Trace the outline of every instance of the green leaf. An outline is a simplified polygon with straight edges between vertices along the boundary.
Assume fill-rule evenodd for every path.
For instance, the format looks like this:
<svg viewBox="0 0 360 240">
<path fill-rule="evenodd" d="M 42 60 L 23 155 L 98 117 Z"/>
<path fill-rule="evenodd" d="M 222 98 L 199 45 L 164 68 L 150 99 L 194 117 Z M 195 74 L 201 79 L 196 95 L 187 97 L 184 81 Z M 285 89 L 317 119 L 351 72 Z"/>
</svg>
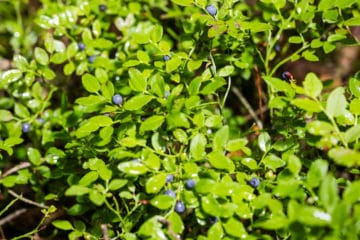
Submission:
<svg viewBox="0 0 360 240">
<path fill-rule="evenodd" d="M 360 125 L 354 125 L 345 132 L 345 140 L 347 143 L 351 143 L 351 142 L 355 141 L 360 138 Z"/>
<path fill-rule="evenodd" d="M 319 185 L 322 180 L 326 176 L 328 169 L 328 162 L 324 160 L 319 159 L 312 162 L 312 163 L 308 172 L 307 173 L 307 180 L 306 178 L 307 185 L 309 185 L 311 187 L 315 187 L 319 186 Z"/>
<path fill-rule="evenodd" d="M 29 149 L 28 147 L 27 154 L 29 159 L 32 164 L 36 165 L 40 165 L 42 163 L 41 156 L 41 155 L 38 149 L 30 147 Z"/>
<path fill-rule="evenodd" d="M 289 83 L 285 81 L 278 78 L 269 77 L 265 77 L 264 79 L 268 85 L 272 87 L 272 89 L 276 92 L 283 92 L 288 96 L 292 97 L 295 95 L 295 91 L 294 90 Z"/>
<path fill-rule="evenodd" d="M 225 79 L 221 77 L 218 76 L 214 78 L 206 85 L 204 86 L 200 92 L 201 94 L 206 95 L 212 94 L 216 92 L 216 90 L 225 85 L 226 83 Z"/>
<path fill-rule="evenodd" d="M 162 189 L 166 182 L 166 177 L 167 175 L 163 173 L 161 173 L 154 176 L 153 176 L 147 180 L 145 187 L 146 188 L 146 192 L 150 194 L 153 193 L 157 193 Z"/>
<path fill-rule="evenodd" d="M 79 185 L 84 186 L 88 186 L 94 182 L 98 179 L 99 175 L 96 171 L 91 171 L 89 172 L 82 177 L 79 181 Z"/>
<path fill-rule="evenodd" d="M 157 25 L 152 29 L 151 34 L 151 38 L 152 42 L 156 43 L 160 41 L 162 39 L 163 33 L 163 27 L 161 25 Z"/>
<path fill-rule="evenodd" d="M 123 106 L 125 110 L 132 111 L 139 110 L 145 105 L 150 102 L 153 98 L 153 97 L 149 95 L 140 94 L 131 98 L 125 102 Z"/>
<path fill-rule="evenodd" d="M 74 185 L 70 186 L 67 190 L 66 189 L 65 196 L 79 196 L 89 193 L 90 189 L 88 187 L 79 185 Z"/>
<path fill-rule="evenodd" d="M 301 37 L 297 36 L 291 36 L 288 40 L 289 43 L 298 44 L 302 43 L 303 41 Z"/>
<path fill-rule="evenodd" d="M 213 142 L 213 150 L 223 150 L 226 145 L 227 142 L 229 137 L 229 126 L 226 125 L 219 129 L 215 134 Z"/>
<path fill-rule="evenodd" d="M 34 54 L 36 61 L 42 65 L 48 65 L 49 61 L 49 57 L 47 53 L 44 49 L 37 47 L 36 46 L 34 53 Z"/>
<path fill-rule="evenodd" d="M 217 216 L 221 215 L 221 210 L 220 205 L 216 199 L 215 199 L 213 195 L 209 194 L 201 198 L 201 206 L 204 212 L 208 214 L 213 216 Z"/>
<path fill-rule="evenodd" d="M 139 236 L 146 236 L 152 239 L 155 239 L 164 240 L 168 239 L 165 234 L 162 230 L 162 224 L 159 220 L 163 219 L 163 217 L 159 216 L 154 216 L 154 217 L 147 219 L 140 227 L 137 233 L 138 233 Z"/>
<path fill-rule="evenodd" d="M 130 77 L 129 81 L 129 85 L 132 90 L 139 92 L 145 92 L 147 88 L 147 82 L 145 78 L 139 70 L 134 68 L 130 68 L 129 71 L 129 77 Z"/>
<path fill-rule="evenodd" d="M 82 83 L 84 87 L 88 92 L 95 93 L 99 91 L 100 89 L 100 85 L 98 81 L 93 75 L 86 73 L 86 74 L 82 76 Z"/>
<path fill-rule="evenodd" d="M 88 121 L 91 123 L 100 127 L 111 126 L 113 123 L 112 119 L 110 117 L 102 115 L 98 115 L 98 116 L 91 117 Z"/>
<path fill-rule="evenodd" d="M 183 143 L 187 144 L 188 142 L 188 137 L 185 131 L 179 128 L 177 130 L 176 128 L 173 132 L 173 134 L 176 139 L 177 140 L 182 143 Z"/>
<path fill-rule="evenodd" d="M 181 59 L 178 57 L 175 56 L 171 58 L 171 59 L 166 62 L 166 72 L 170 73 L 178 69 L 181 64 Z"/>
<path fill-rule="evenodd" d="M 176 212 L 172 212 L 167 218 L 171 225 L 174 232 L 180 234 L 184 231 L 184 227 L 185 228 L 181 217 Z"/>
<path fill-rule="evenodd" d="M 360 79 L 353 77 L 351 79 L 350 77 L 349 83 L 349 87 L 352 94 L 358 98 L 360 98 Z"/>
<path fill-rule="evenodd" d="M 319 58 L 313 53 L 316 51 L 307 50 L 303 52 L 302 55 L 306 60 L 314 62 L 319 61 Z"/>
<path fill-rule="evenodd" d="M 337 117 L 342 115 L 346 113 L 346 109 L 347 105 L 348 104 L 344 95 L 344 88 L 342 87 L 338 87 L 331 92 L 327 100 L 326 105 L 326 113 L 331 117 Z"/>
<path fill-rule="evenodd" d="M 124 179 L 113 179 L 109 184 L 109 189 L 115 191 L 113 190 L 117 190 L 125 186 L 128 182 L 128 180 Z"/>
<path fill-rule="evenodd" d="M 89 135 L 93 132 L 99 129 L 99 125 L 96 123 L 87 121 L 87 122 L 80 126 L 76 131 L 76 136 L 77 138 L 81 138 L 85 137 Z"/>
<path fill-rule="evenodd" d="M 174 203 L 174 198 L 171 197 L 171 196 L 163 194 L 155 196 L 153 199 L 150 200 L 151 205 L 159 209 L 164 210 L 171 208 Z"/>
<path fill-rule="evenodd" d="M 351 205 L 359 201 L 360 199 L 360 190 L 359 192 L 360 186 L 360 182 L 359 180 L 351 182 L 349 185 L 348 185 L 343 193 L 343 198 L 346 203 L 350 205 Z"/>
<path fill-rule="evenodd" d="M 145 174 L 148 170 L 148 168 L 143 164 L 137 160 L 131 160 L 133 161 L 123 162 L 118 165 L 118 169 L 123 172 L 130 175 L 140 175 Z"/>
<path fill-rule="evenodd" d="M 360 99 L 358 98 L 353 99 L 350 103 L 349 108 L 349 109 L 351 113 L 358 115 L 360 115 Z"/>
<path fill-rule="evenodd" d="M 140 127 L 140 132 L 151 131 L 158 129 L 163 123 L 165 119 L 164 116 L 154 115 L 148 118 L 143 122 L 142 123 Z"/>
<path fill-rule="evenodd" d="M 318 77 L 313 73 L 308 73 L 305 78 L 304 82 L 303 83 L 305 94 L 313 98 L 317 98 L 320 94 L 322 90 L 322 83 Z"/>
<path fill-rule="evenodd" d="M 72 230 L 74 229 L 70 221 L 64 220 L 56 220 L 52 222 L 52 225 L 57 228 L 63 230 Z"/>
<path fill-rule="evenodd" d="M 325 208 L 328 212 L 332 212 L 332 211 L 337 204 L 339 199 L 338 194 L 338 188 L 336 179 L 332 176 L 331 175 L 327 175 L 323 180 L 320 186 L 319 192 L 319 196 L 321 201 Z"/>
<path fill-rule="evenodd" d="M 308 132 L 314 135 L 321 136 L 323 136 L 332 133 L 334 130 L 334 128 L 330 123 L 322 121 L 317 120 L 315 121 L 314 121 L 307 123 L 306 128 Z"/>
<path fill-rule="evenodd" d="M 260 149 L 264 152 L 266 152 L 270 150 L 271 146 L 271 140 L 270 136 L 267 132 L 264 132 L 260 133 L 260 134 L 258 138 L 258 145 Z"/>
<path fill-rule="evenodd" d="M 332 219 L 330 214 L 318 208 L 309 206 L 301 206 L 297 211 L 297 220 L 303 224 L 305 225 L 312 226 L 323 226 L 330 225 Z"/>
<path fill-rule="evenodd" d="M 26 118 L 30 117 L 30 113 L 28 109 L 23 105 L 19 103 L 16 103 L 14 108 L 15 114 L 16 115 L 22 118 Z"/>
<path fill-rule="evenodd" d="M 180 127 L 189 128 L 190 126 L 189 120 L 187 119 L 187 115 L 181 112 L 177 112 L 172 112 L 171 113 L 167 115 L 166 120 L 168 125 L 168 129 L 171 129 Z"/>
<path fill-rule="evenodd" d="M 272 26 L 270 24 L 261 22 L 251 21 L 253 22 L 240 22 L 240 25 L 242 29 L 247 30 L 247 29 L 251 31 L 253 33 L 259 32 L 268 31 L 272 29 Z"/>
<path fill-rule="evenodd" d="M 22 72 L 20 70 L 16 69 L 11 69 L 13 70 L 8 70 L 2 73 L 1 77 L 2 81 L 3 81 L 7 84 L 12 83 L 10 82 L 14 82 L 18 80 L 22 77 Z"/>
<path fill-rule="evenodd" d="M 103 194 L 97 190 L 93 189 L 92 189 L 89 194 L 89 198 L 91 202 L 95 204 L 96 206 L 100 206 L 104 203 L 105 199 L 105 198 L 104 194 Z"/>
<path fill-rule="evenodd" d="M 239 238 L 245 238 L 247 235 L 247 233 L 242 223 L 238 220 L 234 218 L 230 218 L 223 226 L 225 230 L 229 235 Z"/>
<path fill-rule="evenodd" d="M 13 118 L 13 116 L 11 112 L 7 110 L 0 110 L 0 121 L 4 122 L 11 121 Z"/>
<path fill-rule="evenodd" d="M 358 166 L 360 163 L 360 152 L 355 151 L 355 150 L 343 148 L 342 147 L 338 147 L 336 148 L 332 148 L 328 153 L 329 157 L 333 159 L 336 163 L 343 166 L 350 167 Z"/>
<path fill-rule="evenodd" d="M 214 168 L 226 170 L 229 172 L 233 172 L 235 168 L 233 161 L 224 155 L 222 151 L 213 151 L 207 155 L 209 161 Z"/>
<path fill-rule="evenodd" d="M 276 171 L 277 168 L 283 167 L 286 163 L 285 161 L 273 154 L 269 154 L 263 159 L 263 163 L 266 167 L 271 169 L 275 171 Z"/>
<path fill-rule="evenodd" d="M 214 240 L 223 239 L 224 235 L 224 230 L 223 232 L 222 224 L 219 222 L 217 222 L 210 227 L 208 231 L 208 239 L 210 240 Z"/>
<path fill-rule="evenodd" d="M 29 65 L 28 60 L 27 62 L 26 58 L 21 55 L 15 55 L 14 58 L 14 63 L 17 68 L 22 71 L 26 71 L 28 69 Z"/>
<path fill-rule="evenodd" d="M 191 6 L 193 4 L 193 0 L 170 0 L 176 4 L 183 6 Z"/>
<path fill-rule="evenodd" d="M 322 111 L 322 107 L 320 103 L 314 100 L 309 99 L 305 98 L 298 98 L 291 101 L 292 106 L 293 105 L 308 112 L 315 113 L 320 112 Z"/>
<path fill-rule="evenodd" d="M 217 75 L 223 77 L 224 77 L 228 76 L 232 74 L 235 68 L 233 67 L 235 66 L 229 65 L 227 66 L 226 66 L 218 70 Z"/>
<path fill-rule="evenodd" d="M 195 160 L 199 160 L 203 158 L 205 155 L 205 147 L 207 143 L 206 137 L 202 134 L 201 133 L 197 133 L 193 138 L 191 141 L 190 146 L 190 151 L 191 155 Z"/>
</svg>

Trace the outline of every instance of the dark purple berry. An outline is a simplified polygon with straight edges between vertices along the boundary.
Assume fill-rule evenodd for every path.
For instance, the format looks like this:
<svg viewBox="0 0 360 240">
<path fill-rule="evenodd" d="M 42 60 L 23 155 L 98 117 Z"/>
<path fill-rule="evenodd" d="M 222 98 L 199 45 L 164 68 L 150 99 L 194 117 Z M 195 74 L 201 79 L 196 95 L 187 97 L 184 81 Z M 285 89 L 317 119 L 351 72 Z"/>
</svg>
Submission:
<svg viewBox="0 0 360 240">
<path fill-rule="evenodd" d="M 194 179 L 188 179 L 185 184 L 186 188 L 189 189 L 193 189 L 195 187 L 195 183 Z"/>
<path fill-rule="evenodd" d="M 88 57 L 88 59 L 89 63 L 93 63 L 95 60 L 96 56 L 93 55 L 93 56 Z"/>
<path fill-rule="evenodd" d="M 174 181 L 174 176 L 171 174 L 170 174 L 166 176 L 166 183 L 170 183 Z"/>
<path fill-rule="evenodd" d="M 293 79 L 293 76 L 290 72 L 286 71 L 282 73 L 282 77 L 284 80 L 288 80 L 288 81 Z"/>
<path fill-rule="evenodd" d="M 105 4 L 101 4 L 100 6 L 99 4 L 99 10 L 103 12 L 106 11 L 107 7 Z"/>
<path fill-rule="evenodd" d="M 26 123 L 22 123 L 22 132 L 24 133 L 28 133 L 30 131 L 31 127 L 31 125 L 29 123 L 25 122 Z"/>
<path fill-rule="evenodd" d="M 168 55 L 164 55 L 163 58 L 164 61 L 168 61 L 172 58 Z"/>
<path fill-rule="evenodd" d="M 212 16 L 215 16 L 217 14 L 217 10 L 215 6 L 213 5 L 209 5 L 206 7 L 206 11 Z"/>
<path fill-rule="evenodd" d="M 185 212 L 186 207 L 185 206 L 183 202 L 178 200 L 175 205 L 175 211 L 180 214 Z"/>
<path fill-rule="evenodd" d="M 254 177 L 250 179 L 249 183 L 252 187 L 257 188 L 260 183 L 260 180 L 258 178 Z"/>
<path fill-rule="evenodd" d="M 79 43 L 78 45 L 78 49 L 81 51 L 85 50 L 85 44 L 83 43 Z"/>
<path fill-rule="evenodd" d="M 274 47 L 276 52 L 280 52 L 281 50 L 281 48 L 279 44 L 276 44 Z"/>
<path fill-rule="evenodd" d="M 208 220 L 210 224 L 214 224 L 218 222 L 218 217 L 212 216 L 208 218 Z"/>
<path fill-rule="evenodd" d="M 123 100 L 122 96 L 119 94 L 115 94 L 112 98 L 112 102 L 115 104 L 120 105 L 122 104 Z"/>
<path fill-rule="evenodd" d="M 172 198 L 176 198 L 176 195 L 174 191 L 170 190 L 166 190 L 164 193 L 164 194 L 172 197 Z"/>
</svg>

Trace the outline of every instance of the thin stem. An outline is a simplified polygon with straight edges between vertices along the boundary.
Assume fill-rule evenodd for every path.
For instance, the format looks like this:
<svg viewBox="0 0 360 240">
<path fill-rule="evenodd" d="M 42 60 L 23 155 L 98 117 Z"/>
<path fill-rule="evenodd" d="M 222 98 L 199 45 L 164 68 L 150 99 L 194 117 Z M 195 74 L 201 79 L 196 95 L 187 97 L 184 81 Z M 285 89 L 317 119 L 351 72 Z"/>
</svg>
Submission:
<svg viewBox="0 0 360 240">
<path fill-rule="evenodd" d="M 259 128 L 262 129 L 263 129 L 263 124 L 259 118 L 257 116 L 255 112 L 244 96 L 242 94 L 236 87 L 231 87 L 232 92 L 235 94 L 240 101 L 245 107 L 248 111 L 249 113 L 255 121 Z"/>
<path fill-rule="evenodd" d="M 32 205 L 36 206 L 40 208 L 47 209 L 50 207 L 42 204 L 40 204 L 24 197 L 11 190 L 8 190 L 9 193 L 13 196 L 24 202 L 29 204 Z"/>
<path fill-rule="evenodd" d="M 228 84 L 227 89 L 225 93 L 221 107 L 223 109 L 225 105 L 227 98 L 231 88 L 231 76 L 228 76 Z"/>
</svg>

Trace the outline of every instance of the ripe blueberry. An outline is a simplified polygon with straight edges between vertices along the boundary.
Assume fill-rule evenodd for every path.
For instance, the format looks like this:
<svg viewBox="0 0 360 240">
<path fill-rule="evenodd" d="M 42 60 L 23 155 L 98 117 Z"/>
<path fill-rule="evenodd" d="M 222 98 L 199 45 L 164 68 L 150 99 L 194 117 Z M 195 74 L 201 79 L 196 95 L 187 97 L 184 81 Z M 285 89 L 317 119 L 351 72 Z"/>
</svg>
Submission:
<svg viewBox="0 0 360 240">
<path fill-rule="evenodd" d="M 215 6 L 213 5 L 209 5 L 206 7 L 206 11 L 212 16 L 215 16 L 217 12 L 217 10 Z"/>
<path fill-rule="evenodd" d="M 170 183 L 174 181 L 174 176 L 171 174 L 170 174 L 166 176 L 166 183 Z"/>
<path fill-rule="evenodd" d="M 288 80 L 288 81 L 293 79 L 293 76 L 290 72 L 286 71 L 282 73 L 282 78 L 286 80 Z"/>
<path fill-rule="evenodd" d="M 168 96 L 170 95 L 170 92 L 169 91 L 165 91 L 164 96 L 165 99 L 169 97 Z"/>
<path fill-rule="evenodd" d="M 175 211 L 180 214 L 185 212 L 186 207 L 185 206 L 183 202 L 178 200 L 175 205 Z"/>
<path fill-rule="evenodd" d="M 218 222 L 218 217 L 212 216 L 208 218 L 208 220 L 210 224 L 214 224 Z"/>
<path fill-rule="evenodd" d="M 25 122 L 26 123 L 22 123 L 22 132 L 24 133 L 28 133 L 30 131 L 31 127 L 31 125 L 29 123 Z"/>
<path fill-rule="evenodd" d="M 44 124 L 45 122 L 46 121 L 42 118 L 41 117 L 37 118 L 37 120 L 40 124 Z"/>
<path fill-rule="evenodd" d="M 168 61 L 172 58 L 168 55 L 164 55 L 163 58 L 164 61 Z"/>
<path fill-rule="evenodd" d="M 100 6 L 99 4 L 99 10 L 103 12 L 106 11 L 107 7 L 105 4 L 101 4 Z"/>
<path fill-rule="evenodd" d="M 96 56 L 93 55 L 93 56 L 88 57 L 88 59 L 89 63 L 93 63 L 96 57 Z"/>
<path fill-rule="evenodd" d="M 85 44 L 83 43 L 79 43 L 78 45 L 78 49 L 81 51 L 85 50 Z"/>
<path fill-rule="evenodd" d="M 113 103 L 119 105 L 121 105 L 123 101 L 123 99 L 121 95 L 119 94 L 115 94 L 114 96 L 113 94 L 112 101 Z"/>
<path fill-rule="evenodd" d="M 172 197 L 172 198 L 176 198 L 176 195 L 174 191 L 170 190 L 166 190 L 164 193 L 164 194 Z"/>
<path fill-rule="evenodd" d="M 193 189 L 195 187 L 195 183 L 194 179 L 188 179 L 185 184 L 186 188 L 189 189 Z"/>
<path fill-rule="evenodd" d="M 254 177 L 250 179 L 249 184 L 253 187 L 255 188 L 258 187 L 259 183 L 260 185 L 260 180 L 258 178 Z"/>
</svg>

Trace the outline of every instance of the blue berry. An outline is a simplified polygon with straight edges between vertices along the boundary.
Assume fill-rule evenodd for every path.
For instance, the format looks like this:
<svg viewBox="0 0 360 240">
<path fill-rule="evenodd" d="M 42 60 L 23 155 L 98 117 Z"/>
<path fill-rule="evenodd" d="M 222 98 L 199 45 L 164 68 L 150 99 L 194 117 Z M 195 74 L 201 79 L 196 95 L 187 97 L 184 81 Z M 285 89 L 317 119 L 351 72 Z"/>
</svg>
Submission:
<svg viewBox="0 0 360 240">
<path fill-rule="evenodd" d="M 164 193 L 164 194 L 172 197 L 172 198 L 176 198 L 176 195 L 174 191 L 170 190 L 166 190 Z"/>
<path fill-rule="evenodd" d="M 164 96 L 165 99 L 169 97 L 168 96 L 170 95 L 170 92 L 169 91 L 165 91 Z"/>
<path fill-rule="evenodd" d="M 93 55 L 93 56 L 88 57 L 88 59 L 89 63 L 93 63 L 95 60 L 96 56 Z"/>
<path fill-rule="evenodd" d="M 218 217 L 212 216 L 208 218 L 208 220 L 210 224 L 214 224 L 218 222 Z"/>
<path fill-rule="evenodd" d="M 163 58 L 164 61 L 168 61 L 172 58 L 168 55 L 164 55 Z"/>
<path fill-rule="evenodd" d="M 83 43 L 79 43 L 78 45 L 78 49 L 81 51 L 85 50 L 85 44 Z"/>
<path fill-rule="evenodd" d="M 174 176 L 171 174 L 170 174 L 166 176 L 166 183 L 170 183 L 174 181 Z"/>
<path fill-rule="evenodd" d="M 215 16 L 217 12 L 217 10 L 215 6 L 213 5 L 209 5 L 206 7 L 206 11 L 212 16 Z"/>
<path fill-rule="evenodd" d="M 40 124 L 44 124 L 45 122 L 46 121 L 42 118 L 41 117 L 37 118 L 37 120 Z"/>
<path fill-rule="evenodd" d="M 119 94 L 115 94 L 112 98 L 112 102 L 115 104 L 120 105 L 122 104 L 123 100 L 122 96 Z"/>
<path fill-rule="evenodd" d="M 293 76 L 290 72 L 286 71 L 282 73 L 282 78 L 286 80 L 292 80 L 293 78 Z"/>
<path fill-rule="evenodd" d="M 99 4 L 99 10 L 103 12 L 106 11 L 107 7 L 105 4 L 101 4 L 100 6 Z"/>
<path fill-rule="evenodd" d="M 22 132 L 24 133 L 28 133 L 30 131 L 31 127 L 31 125 L 30 124 L 25 122 L 26 123 L 22 123 Z"/>
<path fill-rule="evenodd" d="M 249 184 L 253 187 L 255 188 L 258 187 L 259 183 L 260 185 L 260 180 L 258 178 L 254 177 L 250 179 Z"/>
<path fill-rule="evenodd" d="M 183 202 L 178 200 L 175 205 L 175 211 L 180 214 L 185 212 L 186 207 L 185 206 Z"/>
<path fill-rule="evenodd" d="M 195 187 L 195 183 L 194 179 L 188 179 L 185 184 L 186 188 L 189 189 L 193 189 Z"/>
</svg>

